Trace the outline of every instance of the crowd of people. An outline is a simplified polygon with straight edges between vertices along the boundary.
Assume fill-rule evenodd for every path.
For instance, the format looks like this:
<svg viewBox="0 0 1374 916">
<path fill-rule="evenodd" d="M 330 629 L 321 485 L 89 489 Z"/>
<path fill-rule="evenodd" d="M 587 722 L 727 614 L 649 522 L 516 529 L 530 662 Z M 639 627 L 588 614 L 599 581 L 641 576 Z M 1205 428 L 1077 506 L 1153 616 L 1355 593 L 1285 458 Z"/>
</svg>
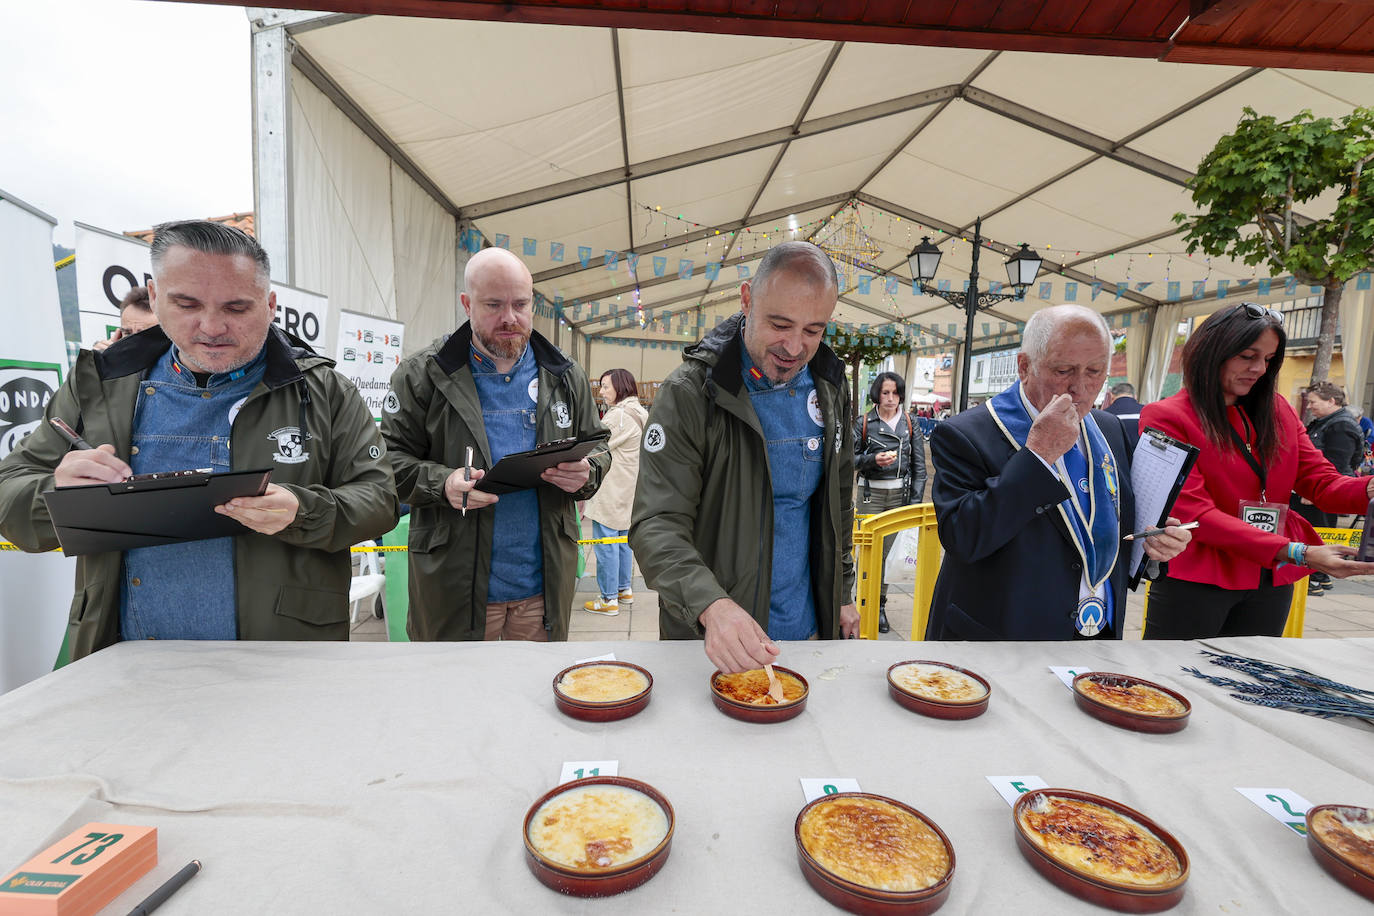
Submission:
<svg viewBox="0 0 1374 916">
<path fill-rule="evenodd" d="M 1135 586 L 1123 537 L 1135 526 L 1131 460 L 1140 429 L 1151 426 L 1201 450 L 1164 529 L 1143 538 L 1153 583 L 1146 639 L 1281 632 L 1295 582 L 1311 573 L 1336 578 L 1374 571 L 1346 548 L 1323 545 L 1309 522 L 1330 523 L 1327 513 L 1365 513 L 1374 480 L 1358 474 L 1367 441 L 1338 387 L 1323 383 L 1307 391 L 1308 428 L 1275 388 L 1287 341 L 1278 314 L 1249 302 L 1223 308 L 1195 329 L 1184 352 L 1184 390 L 1142 408 L 1129 384 L 1112 386 L 1103 410 L 1093 406 L 1107 382 L 1112 340 L 1102 316 L 1076 304 L 1041 308 L 1026 322 L 1015 382 L 980 405 L 939 422 L 913 415 L 899 374 L 879 372 L 855 417 L 844 365 L 822 341 L 840 294 L 834 263 L 815 245 L 793 241 L 772 247 L 740 289 L 740 310 L 687 349 L 646 412 L 633 374 L 615 367 L 598 376 L 601 416 L 586 372 L 532 327 L 534 287 L 528 266 L 501 247 L 474 253 L 463 271 L 463 324 L 402 361 L 392 377 L 379 425 L 330 361 L 275 324 L 268 255 L 249 235 L 218 223 L 191 220 L 158 227 L 146 297 L 129 294 L 116 332 L 80 356 L 46 413 L 75 427 L 83 439 L 75 445 L 44 423 L 0 463 L 0 533 L 26 551 L 52 550 L 59 542 L 41 494 L 55 486 L 116 483 L 136 474 L 185 468 L 273 468 L 266 491 L 215 508 L 244 526 L 242 535 L 80 556 L 67 636 L 75 658 L 125 639 L 348 639 L 349 546 L 391 531 L 403 503 L 410 508 L 408 633 L 413 640 L 566 640 L 574 607 L 581 505 L 595 538 L 597 594 L 580 609 L 607 616 L 632 603 L 635 561 L 658 598 L 660 638 L 702 640 L 706 657 L 725 673 L 773 662 L 784 640 L 857 638 L 853 518 L 925 500 L 928 488 L 944 552 L 925 635 L 929 639 L 1121 639 L 1126 591 Z M 562 440 L 610 435 L 584 458 L 548 466 L 536 488 L 492 492 L 481 481 L 501 458 Z M 878 629 L 888 631 L 885 586 Z"/>
</svg>

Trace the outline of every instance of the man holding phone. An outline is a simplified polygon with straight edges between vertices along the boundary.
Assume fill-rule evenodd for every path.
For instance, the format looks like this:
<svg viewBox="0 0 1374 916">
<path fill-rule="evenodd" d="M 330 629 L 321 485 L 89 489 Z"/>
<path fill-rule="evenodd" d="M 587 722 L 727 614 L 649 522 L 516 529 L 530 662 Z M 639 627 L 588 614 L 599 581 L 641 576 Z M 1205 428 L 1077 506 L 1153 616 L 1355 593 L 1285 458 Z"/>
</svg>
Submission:
<svg viewBox="0 0 1374 916">
<path fill-rule="evenodd" d="M 576 574 L 578 529 L 575 503 L 594 494 L 610 464 L 609 452 L 600 446 L 588 457 L 544 469 L 539 487 L 497 495 L 478 489 L 487 471 L 502 457 L 551 442 L 601 431 L 587 374 L 532 328 L 534 298 L 531 274 L 519 257 L 502 248 L 487 248 L 473 255 L 466 264 L 461 301 L 469 321 L 403 362 L 392 375 L 391 389 L 383 403 L 382 434 L 387 441 L 401 499 L 412 506 L 409 540 L 410 567 L 408 633 L 413 640 L 567 639 Z"/>
<path fill-rule="evenodd" d="M 158 324 L 158 318 L 152 309 L 148 288 L 143 286 L 134 286 L 127 291 L 121 301 L 119 308 L 120 323 L 108 339 L 94 342 L 91 349 L 101 351 L 118 341 Z"/>
</svg>

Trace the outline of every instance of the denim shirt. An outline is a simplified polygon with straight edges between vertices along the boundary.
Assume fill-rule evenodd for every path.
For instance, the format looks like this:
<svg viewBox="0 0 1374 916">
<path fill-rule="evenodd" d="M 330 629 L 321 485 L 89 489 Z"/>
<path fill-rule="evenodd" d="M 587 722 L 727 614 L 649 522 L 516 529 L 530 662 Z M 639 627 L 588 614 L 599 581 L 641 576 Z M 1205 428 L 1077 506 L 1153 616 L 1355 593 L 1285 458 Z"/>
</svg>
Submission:
<svg viewBox="0 0 1374 916">
<path fill-rule="evenodd" d="M 790 640 L 807 639 L 816 632 L 815 600 L 811 586 L 810 563 L 811 500 L 822 479 L 824 456 L 824 428 L 817 395 L 809 367 L 805 367 L 788 383 L 774 388 L 761 373 L 755 378 L 755 367 L 745 347 L 741 347 L 743 380 L 767 441 L 770 477 L 773 490 L 773 542 L 768 634 L 771 639 Z"/>
<path fill-rule="evenodd" d="M 122 638 L 233 640 L 237 638 L 236 594 L 233 537 L 125 550 L 121 584 L 120 621 Z M 177 362 L 171 347 L 142 380 L 135 407 L 129 464 L 135 474 L 196 468 L 231 470 L 230 431 L 238 408 L 264 376 L 266 361 L 264 353 L 239 371 L 210 375 L 204 388 L 198 387 L 191 371 Z"/>
<path fill-rule="evenodd" d="M 534 448 L 536 444 L 536 412 L 538 396 L 538 365 L 527 345 L 525 350 L 509 373 L 499 373 L 490 358 L 471 348 L 469 362 L 482 408 L 484 425 L 493 463 L 508 454 Z M 541 540 L 537 489 L 528 489 L 501 495 L 495 507 L 488 599 L 491 603 L 521 600 L 543 593 Z"/>
</svg>

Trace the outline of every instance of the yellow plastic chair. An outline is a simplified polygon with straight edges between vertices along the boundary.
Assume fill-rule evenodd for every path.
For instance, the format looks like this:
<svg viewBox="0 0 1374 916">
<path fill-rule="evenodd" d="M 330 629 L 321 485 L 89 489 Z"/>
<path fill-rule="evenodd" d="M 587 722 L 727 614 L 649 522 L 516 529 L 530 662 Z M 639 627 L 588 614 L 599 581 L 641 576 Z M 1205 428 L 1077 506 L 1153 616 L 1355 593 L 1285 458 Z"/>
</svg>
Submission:
<svg viewBox="0 0 1374 916">
<path fill-rule="evenodd" d="M 925 632 L 934 585 L 940 564 L 941 547 L 936 530 L 935 512 L 932 503 L 924 503 L 901 507 L 860 519 L 857 523 L 854 538 L 856 554 L 857 598 L 861 619 L 859 636 L 864 639 L 878 639 L 878 623 L 883 567 L 883 538 L 906 528 L 919 528 L 920 534 L 917 552 L 911 625 L 911 640 L 922 640 Z"/>
<path fill-rule="evenodd" d="M 1288 638 L 1302 638 L 1304 634 L 1305 611 L 1307 600 L 1307 590 L 1306 585 L 1309 578 L 1305 577 L 1295 583 L 1290 609 L 1282 636 Z M 1143 633 L 1148 612 L 1150 582 L 1142 582 L 1143 592 L 1143 602 L 1141 626 Z"/>
</svg>

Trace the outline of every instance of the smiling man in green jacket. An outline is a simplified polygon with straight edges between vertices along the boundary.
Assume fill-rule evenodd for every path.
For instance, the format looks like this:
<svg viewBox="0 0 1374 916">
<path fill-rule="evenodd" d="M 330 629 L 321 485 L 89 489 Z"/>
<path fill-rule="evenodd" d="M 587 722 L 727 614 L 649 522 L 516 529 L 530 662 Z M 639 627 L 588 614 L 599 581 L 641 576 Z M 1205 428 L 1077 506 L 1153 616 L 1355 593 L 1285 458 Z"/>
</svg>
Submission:
<svg viewBox="0 0 1374 916">
<path fill-rule="evenodd" d="M 684 363 L 669 376 L 656 396 L 645 432 L 629 540 L 650 588 L 659 591 L 661 639 L 704 638 L 707 657 L 727 674 L 759 667 L 779 655 L 774 640 L 856 637 L 860 618 L 854 605 L 852 420 L 843 364 L 821 340 L 839 296 L 837 274 L 827 254 L 808 242 L 787 242 L 765 255 L 754 278 L 741 285 L 741 311 L 684 352 Z"/>
<path fill-rule="evenodd" d="M 69 617 L 66 649 L 75 659 L 124 639 L 348 640 L 349 546 L 392 529 L 399 507 L 380 435 L 361 396 L 332 369 L 333 363 L 273 325 L 275 294 L 270 291 L 268 256 L 254 239 L 237 229 L 204 220 L 159 225 L 151 250 L 151 302 L 161 324 L 94 352 L 82 350 L 71 375 L 47 406 L 44 421 L 0 463 L 0 533 L 27 551 L 51 550 L 59 544 L 41 493 L 55 486 L 115 483 L 133 474 L 210 467 L 218 471 L 272 468 L 272 480 L 262 497 L 236 499 L 216 508 L 246 528 L 237 536 L 86 555 L 77 559 L 76 590 Z M 45 421 L 53 416 L 69 423 L 97 448 L 73 448 Z"/>
</svg>

